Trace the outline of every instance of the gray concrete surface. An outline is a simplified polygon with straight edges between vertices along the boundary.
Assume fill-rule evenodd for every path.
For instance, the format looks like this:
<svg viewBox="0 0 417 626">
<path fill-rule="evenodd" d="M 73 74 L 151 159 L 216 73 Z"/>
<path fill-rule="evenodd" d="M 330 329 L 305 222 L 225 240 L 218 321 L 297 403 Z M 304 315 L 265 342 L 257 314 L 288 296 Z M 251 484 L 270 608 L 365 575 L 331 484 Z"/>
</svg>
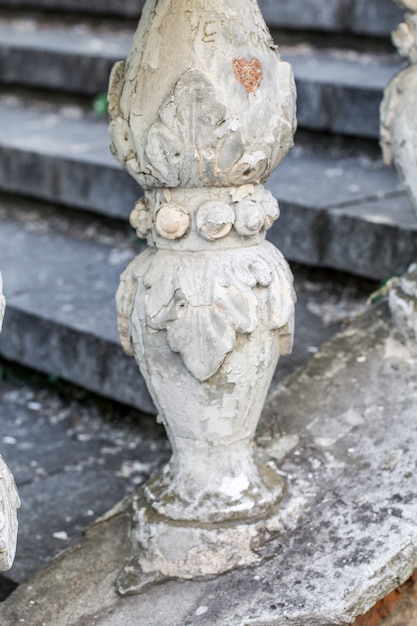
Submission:
<svg viewBox="0 0 417 626">
<path fill-rule="evenodd" d="M 110 142 L 107 131 L 107 122 L 86 118 L 78 108 L 67 107 L 58 111 L 53 108 L 19 107 L 14 100 L 7 99 L 8 105 L 1 107 L 2 133 L 3 138 L 0 142 L 0 156 L 3 166 L 0 172 L 0 188 L 4 191 L 32 197 L 127 220 L 133 204 L 142 193 L 138 185 L 124 171 L 111 155 L 109 149 Z"/>
<path fill-rule="evenodd" d="M 151 588 L 145 594 L 120 599 L 114 590 L 114 582 L 130 550 L 126 538 L 127 519 L 123 506 L 92 527 L 78 544 L 52 561 L 26 584 L 20 586 L 0 608 L 0 621 L 5 626 L 27 623 L 31 626 L 131 626 L 252 625 L 332 626 L 348 624 L 409 577 L 417 567 L 415 515 L 417 503 L 413 483 L 417 437 L 414 410 L 417 393 L 414 361 L 391 327 L 386 307 L 382 304 L 334 338 L 299 372 L 288 379 L 267 401 L 257 439 L 265 455 L 273 460 L 286 482 L 286 495 L 280 507 L 283 529 L 268 546 L 266 559 L 256 567 L 230 572 L 216 579 L 184 582 L 174 580 Z"/>
<path fill-rule="evenodd" d="M 154 424 L 154 419 L 115 405 L 101 405 L 78 391 L 59 392 L 51 385 L 13 380 L 4 372 L 7 380 L 0 383 L 0 450 L 12 467 L 21 498 L 21 508 L 19 512 L 19 538 L 15 562 L 11 570 L 3 574 L 3 578 L 18 583 L 23 582 L 65 547 L 79 539 L 84 528 L 101 515 L 144 480 L 170 456 L 164 432 Z"/>
<path fill-rule="evenodd" d="M 3 333 L 0 339 L 1 353 L 4 357 L 73 382 L 102 395 L 139 407 L 145 411 L 153 411 L 153 405 L 134 361 L 123 354 L 118 338 L 114 298 L 120 274 L 135 254 L 133 249 L 119 249 L 92 241 L 73 238 L 61 233 L 31 233 L 30 223 L 25 225 L 5 219 L 2 221 L 0 254 L 4 280 L 7 285 L 5 292 L 8 303 Z"/>
<path fill-rule="evenodd" d="M 86 4 L 85 0 L 2 0 L 3 7 L 9 7 L 13 9 L 27 9 L 50 10 L 58 13 L 62 12 L 67 13 L 75 12 L 76 13 L 81 13 L 105 15 L 113 15 L 127 17 L 138 17 L 145 0 L 91 0 Z"/>
<path fill-rule="evenodd" d="M 335 133 L 372 138 L 379 138 L 379 109 L 383 90 L 391 78 L 398 70 L 401 64 L 397 59 L 369 54 L 362 54 L 340 50 L 317 50 L 301 47 L 300 51 L 288 49 L 284 46 L 282 50 L 282 57 L 291 63 L 296 78 L 297 92 L 297 116 L 299 127 Z"/>
<path fill-rule="evenodd" d="M 394 25 L 401 20 L 401 13 L 396 5 L 386 0 L 327 0 L 323 2 L 319 0 L 311 0 L 307 3 L 303 0 L 282 0 L 278 3 L 273 0 L 259 0 L 260 7 L 268 23 L 277 27 L 292 28 L 296 30 L 308 30 L 340 32 L 349 32 L 357 34 L 376 36 L 388 36 Z"/>
</svg>

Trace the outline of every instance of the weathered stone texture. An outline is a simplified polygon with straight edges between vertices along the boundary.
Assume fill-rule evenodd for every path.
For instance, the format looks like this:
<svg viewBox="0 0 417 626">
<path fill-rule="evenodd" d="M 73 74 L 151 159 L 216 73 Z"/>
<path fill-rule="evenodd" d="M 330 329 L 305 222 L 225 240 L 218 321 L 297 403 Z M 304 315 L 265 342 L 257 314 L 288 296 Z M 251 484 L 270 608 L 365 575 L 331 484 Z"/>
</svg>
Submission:
<svg viewBox="0 0 417 626">
<path fill-rule="evenodd" d="M 408 581 L 398 588 L 393 591 L 385 598 L 380 601 L 364 615 L 356 619 L 352 626 L 411 626 L 417 623 L 417 574 L 414 574 Z"/>
<path fill-rule="evenodd" d="M 5 571 L 11 568 L 15 556 L 18 526 L 16 512 L 20 505 L 20 501 L 13 476 L 10 471 L 1 455 L 0 456 L 0 570 Z M 2 329 L 3 318 L 5 311 L 5 299 L 3 295 L 3 287 L 2 276 L 0 272 L 0 333 Z"/>
<path fill-rule="evenodd" d="M 268 562 L 255 567 L 230 572 L 215 580 L 173 581 L 154 587 L 141 596 L 118 599 L 112 586 L 130 548 L 124 541 L 127 520 L 123 512 L 110 515 L 108 519 L 91 528 L 80 544 L 53 561 L 27 585 L 22 585 L 0 608 L 1 624 L 15 626 L 17 615 L 31 626 L 86 626 L 94 623 L 101 626 L 134 626 L 138 624 L 179 626 L 197 621 L 205 626 L 221 624 L 267 626 L 330 626 L 350 624 L 410 577 L 417 567 L 415 518 L 417 514 L 412 470 L 417 445 L 414 410 L 417 393 L 414 361 L 391 324 L 385 304 L 349 327 L 331 342 L 296 376 L 288 380 L 267 404 L 257 440 L 287 480 L 287 491 L 280 508 L 285 531 L 271 543 Z M 398 619 L 377 626 L 399 626 L 402 620 Z"/>
<path fill-rule="evenodd" d="M 144 189 L 144 196 L 136 204 L 130 220 L 139 235 L 146 237 L 149 248 L 133 260 L 122 275 L 116 299 L 120 337 L 126 353 L 134 355 L 172 445 L 172 458 L 162 472 L 148 483 L 132 505 L 132 555 L 120 579 L 119 590 L 122 594 L 141 592 L 147 584 L 170 576 L 186 579 L 219 573 L 259 561 L 259 553 L 275 523 L 274 507 L 283 494 L 282 478 L 254 456 L 252 440 L 278 359 L 292 351 L 295 298 L 292 275 L 282 254 L 265 240 L 266 231 L 279 216 L 278 201 L 262 185 L 294 144 L 296 91 L 291 66 L 280 57 L 254 0 L 218 3 L 211 0 L 195 7 L 196 15 L 181 4 L 174 8 L 167 0 L 146 5 L 127 59 L 114 65 L 109 85 L 111 153 Z"/>
<path fill-rule="evenodd" d="M 381 107 L 381 145 L 385 162 L 389 164 L 394 163 L 404 184 L 417 215 L 417 179 L 416 175 L 417 157 L 417 125 L 415 117 L 415 112 L 417 105 L 417 4 L 411 0 L 404 1 L 402 0 L 397 3 L 407 10 L 404 20 L 393 33 L 392 39 L 401 56 L 407 59 L 409 65 L 397 74 L 386 87 Z"/>
</svg>

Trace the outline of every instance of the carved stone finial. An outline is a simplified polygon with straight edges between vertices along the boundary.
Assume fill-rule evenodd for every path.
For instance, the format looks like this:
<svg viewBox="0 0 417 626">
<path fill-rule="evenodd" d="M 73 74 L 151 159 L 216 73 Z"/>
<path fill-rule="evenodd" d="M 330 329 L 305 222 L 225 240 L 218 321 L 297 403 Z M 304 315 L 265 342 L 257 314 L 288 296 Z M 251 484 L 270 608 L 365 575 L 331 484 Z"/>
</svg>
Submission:
<svg viewBox="0 0 417 626">
<path fill-rule="evenodd" d="M 291 273 L 283 257 L 265 238 L 265 232 L 279 215 L 278 203 L 262 184 L 292 146 L 295 127 L 295 88 L 291 67 L 280 59 L 255 0 L 148 0 L 127 61 L 116 64 L 110 79 L 109 96 L 113 153 L 146 192 L 135 207 L 130 219 L 139 236 L 146 237 L 150 247 L 132 262 L 122 276 L 117 296 L 120 335 L 125 350 L 135 356 L 169 436 L 173 451 L 171 460 L 162 473 L 148 482 L 133 500 L 131 537 L 134 551 L 119 584 L 121 593 L 140 591 L 149 581 L 170 576 L 186 578 L 212 574 L 259 561 L 258 550 L 277 524 L 276 507 L 284 490 L 278 474 L 255 458 L 252 443 L 259 417 L 278 358 L 291 350 L 294 318 L 294 297 Z"/>
<path fill-rule="evenodd" d="M 417 105 L 417 0 L 396 0 L 397 4 L 406 10 L 405 19 L 392 34 L 392 40 L 399 53 L 408 60 L 409 65 L 395 76 L 385 89 L 383 101 L 381 105 L 381 144 L 384 160 L 388 164 L 394 163 L 402 179 L 415 211 L 417 212 L 417 119 L 416 115 Z"/>
<path fill-rule="evenodd" d="M 13 563 L 16 551 L 17 533 L 18 525 L 16 512 L 20 505 L 20 501 L 13 476 L 0 454 L 0 571 L 4 571 L 10 569 Z M 0 273 L 0 333 L 1 331 L 5 308 L 5 299 L 2 292 L 2 278 Z"/>
</svg>

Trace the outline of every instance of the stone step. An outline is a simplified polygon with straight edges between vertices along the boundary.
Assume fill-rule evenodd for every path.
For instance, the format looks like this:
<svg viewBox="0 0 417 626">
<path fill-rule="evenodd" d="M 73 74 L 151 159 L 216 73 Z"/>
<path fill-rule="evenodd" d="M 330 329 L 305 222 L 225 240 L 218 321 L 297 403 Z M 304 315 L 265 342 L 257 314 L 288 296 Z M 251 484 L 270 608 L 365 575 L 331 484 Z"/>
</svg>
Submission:
<svg viewBox="0 0 417 626">
<path fill-rule="evenodd" d="M 7 308 L 3 331 L 0 338 L 0 352 L 3 357 L 74 383 L 96 393 L 137 407 L 146 412 L 154 412 L 153 405 L 134 361 L 123 354 L 117 333 L 114 297 L 120 274 L 134 254 L 95 242 L 78 240 L 57 232 L 31 232 L 30 226 L 5 218 L 1 220 L 0 241 L 0 265 L 5 285 Z"/>
<path fill-rule="evenodd" d="M 0 170 L 0 190 L 33 197 L 39 199 L 127 220 L 134 203 L 142 193 L 137 184 L 128 176 L 111 155 L 109 149 L 110 140 L 108 136 L 106 122 L 86 117 L 80 109 L 72 107 L 58 109 L 14 106 L 14 98 L 8 100 L 8 106 L 0 106 L 0 156 L 2 163 Z"/>
<path fill-rule="evenodd" d="M 282 57 L 292 64 L 297 86 L 297 116 L 299 127 L 338 134 L 379 139 L 379 109 L 385 87 L 402 66 L 396 58 L 385 55 L 372 55 L 343 50 L 316 50 L 312 48 L 300 46 L 299 48 L 280 47 Z"/>
<path fill-rule="evenodd" d="M 417 219 L 393 169 L 384 167 L 379 159 L 362 151 L 354 153 L 343 148 L 320 147 L 318 139 L 315 144 L 299 144 L 272 175 L 267 185 L 280 201 L 281 218 L 270 231 L 270 237 L 288 259 L 305 264 L 336 269 L 377 280 L 402 272 L 417 258 Z M 76 108 L 62 111 L 4 106 L 0 107 L 1 131 L 0 136 L 0 156 L 3 166 L 0 170 L 0 190 L 127 221 L 134 203 L 142 193 L 139 187 L 122 169 L 109 153 L 106 123 L 84 118 Z"/>
<path fill-rule="evenodd" d="M 45 89 L 77 94 L 88 97 L 107 91 L 109 75 L 114 62 L 126 57 L 130 47 L 132 30 L 113 32 L 83 25 L 63 27 L 33 20 L 11 19 L 1 19 L 0 24 L 0 65 L 3 69 L 0 79 L 3 85 Z M 281 47 L 282 56 L 293 64 L 298 90 L 298 126 L 318 130 L 374 138 L 378 137 L 379 106 L 384 87 L 401 66 L 395 55 L 367 54 L 338 50 L 319 50 L 301 45 L 300 47 Z"/>
<path fill-rule="evenodd" d="M 68 25 L 59 25 L 34 19 L 2 18 L 0 22 L 0 63 L 2 68 L 1 81 L 4 85 L 15 85 L 53 90 L 92 96 L 107 90 L 108 78 L 114 62 L 127 57 L 133 30 L 129 29 L 119 32 L 114 32 L 103 29 L 96 29 L 86 24 Z"/>
<path fill-rule="evenodd" d="M 403 14 L 392 0 L 307 0 L 279 0 L 259 0 L 259 4 L 267 23 L 272 26 L 297 30 L 310 30 L 330 32 L 348 32 L 356 35 L 379 36 L 388 36 L 397 23 L 402 19 Z"/>
<path fill-rule="evenodd" d="M 98 394 L 138 408 L 144 412 L 154 412 L 154 408 L 134 359 L 123 354 L 118 337 L 114 299 L 120 274 L 138 251 L 125 243 L 108 244 L 71 234 L 69 225 L 53 231 L 49 223 L 39 215 L 39 207 L 30 203 L 15 206 L 10 210 L 11 200 L 0 200 L 0 266 L 3 277 L 7 306 L 0 342 L 0 355 L 9 360 L 71 382 Z M 279 382 L 310 357 L 324 341 L 340 328 L 340 321 L 346 317 L 342 302 L 349 301 L 348 309 L 357 304 L 349 286 L 339 280 L 339 287 L 325 279 L 316 278 L 316 285 L 312 284 L 309 272 L 299 269 L 296 278 L 298 304 L 296 313 L 297 335 L 292 355 L 281 360 L 274 381 Z"/>
<path fill-rule="evenodd" d="M 311 0 L 307 3 L 303 0 L 259 0 L 260 7 L 269 25 L 274 27 L 298 30 L 308 30 L 342 32 L 349 32 L 360 35 L 387 36 L 392 29 L 400 20 L 402 15 L 399 9 L 392 0 Z M 97 15 L 110 15 L 122 17 L 138 17 L 144 3 L 143 0 L 91 0 L 87 3 L 83 0 L 2 0 L 2 6 L 17 10 L 25 9 L 46 10 L 58 13 L 74 12 Z"/>
</svg>

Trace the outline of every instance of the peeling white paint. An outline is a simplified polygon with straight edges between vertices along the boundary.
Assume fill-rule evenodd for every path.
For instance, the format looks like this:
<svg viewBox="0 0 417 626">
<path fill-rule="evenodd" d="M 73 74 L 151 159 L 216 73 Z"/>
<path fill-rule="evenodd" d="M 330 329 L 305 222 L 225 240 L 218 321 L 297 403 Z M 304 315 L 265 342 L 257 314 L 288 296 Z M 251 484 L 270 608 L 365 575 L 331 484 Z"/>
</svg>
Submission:
<svg viewBox="0 0 417 626">
<path fill-rule="evenodd" d="M 225 477 L 222 481 L 220 487 L 220 491 L 231 497 L 233 499 L 238 499 L 241 495 L 249 486 L 249 480 L 245 474 L 241 473 L 238 477 Z"/>
<path fill-rule="evenodd" d="M 195 614 L 196 616 L 200 616 L 204 614 L 208 611 L 209 607 L 208 606 L 204 606 L 202 605 L 196 609 Z"/>
</svg>

